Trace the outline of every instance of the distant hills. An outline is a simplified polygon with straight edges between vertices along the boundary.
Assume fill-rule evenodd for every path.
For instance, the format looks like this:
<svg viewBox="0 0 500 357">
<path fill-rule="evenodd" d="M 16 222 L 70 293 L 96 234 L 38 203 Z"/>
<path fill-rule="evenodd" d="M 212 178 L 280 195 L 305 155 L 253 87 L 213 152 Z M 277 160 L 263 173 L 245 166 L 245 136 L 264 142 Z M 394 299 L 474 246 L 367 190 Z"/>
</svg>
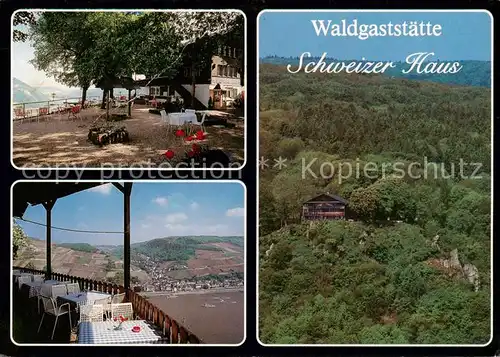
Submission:
<svg viewBox="0 0 500 357">
<path fill-rule="evenodd" d="M 16 78 L 13 78 L 13 97 L 12 99 L 14 103 L 27 102 L 46 101 L 50 100 L 50 97 L 42 92 L 38 89 L 32 87 Z"/>
<path fill-rule="evenodd" d="M 218 243 L 229 244 L 242 249 L 244 245 L 243 237 L 232 236 L 228 237 L 210 236 L 184 236 L 182 237 L 169 237 L 159 238 L 139 243 L 135 243 L 131 245 L 131 257 L 137 259 L 141 256 L 146 256 L 156 261 L 163 262 L 173 261 L 178 262 L 184 262 L 194 257 L 197 250 L 213 251 L 215 252 L 225 250 L 217 246 Z M 117 246 L 115 249 L 110 251 L 110 253 L 121 259 L 123 256 L 123 246 Z"/>
<path fill-rule="evenodd" d="M 16 103 L 39 102 L 52 100 L 52 93 L 55 93 L 55 100 L 60 100 L 68 98 L 79 98 L 83 95 L 81 89 L 77 88 L 49 87 L 49 86 L 33 87 L 14 77 L 13 79 L 13 87 L 12 102 Z M 87 98 L 101 98 L 103 91 L 98 88 L 89 88 L 87 91 Z M 126 94 L 127 91 L 123 89 L 115 89 L 115 95 L 121 95 Z"/>
<path fill-rule="evenodd" d="M 409 65 L 403 62 L 395 62 L 396 68 L 388 69 L 384 74 L 387 76 L 417 80 L 421 80 L 447 84 L 474 86 L 485 87 L 491 87 L 491 61 L 472 61 L 468 60 L 459 62 L 463 65 L 463 69 L 458 74 L 415 74 L 417 73 L 404 74 L 401 70 L 409 68 Z M 261 59 L 259 62 L 286 66 L 287 64 L 299 65 L 299 57 L 290 57 L 268 56 Z M 339 59 L 329 58 L 326 60 L 329 62 L 339 61 Z M 310 61 L 318 60 L 321 57 L 310 57 Z"/>
</svg>

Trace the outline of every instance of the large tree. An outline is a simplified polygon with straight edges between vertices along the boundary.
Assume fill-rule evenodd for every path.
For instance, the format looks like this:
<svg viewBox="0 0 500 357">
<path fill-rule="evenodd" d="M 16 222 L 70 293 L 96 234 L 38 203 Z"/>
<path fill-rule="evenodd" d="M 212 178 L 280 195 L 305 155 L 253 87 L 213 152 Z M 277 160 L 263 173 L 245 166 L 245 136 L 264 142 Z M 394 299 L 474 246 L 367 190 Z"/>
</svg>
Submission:
<svg viewBox="0 0 500 357">
<path fill-rule="evenodd" d="M 28 32 L 29 26 L 36 24 L 36 17 L 34 12 L 30 11 L 19 11 L 14 14 L 13 19 L 13 27 L 14 25 L 13 34 L 13 42 L 25 42 L 29 36 Z"/>
</svg>

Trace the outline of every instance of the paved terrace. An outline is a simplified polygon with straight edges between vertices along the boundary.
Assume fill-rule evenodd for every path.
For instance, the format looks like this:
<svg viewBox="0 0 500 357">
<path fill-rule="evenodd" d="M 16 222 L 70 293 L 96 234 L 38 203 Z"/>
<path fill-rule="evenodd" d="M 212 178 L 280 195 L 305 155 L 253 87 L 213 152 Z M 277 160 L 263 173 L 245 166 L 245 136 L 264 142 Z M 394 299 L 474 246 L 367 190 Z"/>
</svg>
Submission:
<svg viewBox="0 0 500 357">
<path fill-rule="evenodd" d="M 160 115 L 149 113 L 150 107 L 142 105 L 133 105 L 131 118 L 115 123 L 119 126 L 125 126 L 130 136 L 130 142 L 110 144 L 102 147 L 97 146 L 89 142 L 87 138 L 90 127 L 97 118 L 105 115 L 105 110 L 95 107 L 84 109 L 78 118 L 69 118 L 67 114 L 52 114 L 26 120 L 16 120 L 13 124 L 13 160 L 15 165 L 19 167 L 86 167 L 128 167 L 132 165 L 136 167 L 150 165 L 154 167 L 165 161 L 163 154 L 167 149 L 180 150 L 183 144 L 161 120 Z M 244 120 L 235 117 L 219 111 L 208 111 L 207 121 L 222 117 L 235 126 L 231 128 L 206 125 L 207 143 L 211 149 L 220 149 L 232 154 L 233 160 L 242 164 L 244 159 Z"/>
</svg>

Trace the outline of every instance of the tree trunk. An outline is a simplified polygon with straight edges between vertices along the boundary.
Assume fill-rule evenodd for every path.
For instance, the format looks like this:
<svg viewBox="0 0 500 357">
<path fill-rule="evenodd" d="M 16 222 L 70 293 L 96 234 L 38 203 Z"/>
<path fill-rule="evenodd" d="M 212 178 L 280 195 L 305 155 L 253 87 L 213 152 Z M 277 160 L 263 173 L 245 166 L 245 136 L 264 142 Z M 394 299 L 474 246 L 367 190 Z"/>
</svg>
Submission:
<svg viewBox="0 0 500 357">
<path fill-rule="evenodd" d="M 196 80 L 195 67 L 193 62 L 191 69 L 192 88 L 191 93 L 191 109 L 195 109 L 195 103 L 196 85 Z"/>
<path fill-rule="evenodd" d="M 89 87 L 87 86 L 83 86 L 82 89 L 82 99 L 81 104 L 83 110 L 84 107 L 84 103 L 85 105 L 86 99 L 87 91 Z"/>
<path fill-rule="evenodd" d="M 129 88 L 128 93 L 128 103 L 127 101 L 128 108 L 127 112 L 129 117 L 131 116 L 131 91 Z"/>
<path fill-rule="evenodd" d="M 107 89 L 104 89 L 103 92 L 101 107 L 101 109 L 106 109 L 107 105 L 106 106 L 107 94 Z"/>
<path fill-rule="evenodd" d="M 110 97 L 112 94 L 112 90 L 109 90 L 106 102 L 106 120 L 109 120 L 109 116 L 110 102 Z"/>
</svg>

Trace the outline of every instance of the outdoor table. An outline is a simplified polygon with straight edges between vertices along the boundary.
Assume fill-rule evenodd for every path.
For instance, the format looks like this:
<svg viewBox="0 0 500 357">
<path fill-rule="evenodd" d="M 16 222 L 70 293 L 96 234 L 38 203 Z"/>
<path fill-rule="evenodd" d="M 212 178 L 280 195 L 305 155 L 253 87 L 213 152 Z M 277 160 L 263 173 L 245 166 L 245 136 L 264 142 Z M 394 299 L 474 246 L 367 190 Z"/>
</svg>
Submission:
<svg viewBox="0 0 500 357">
<path fill-rule="evenodd" d="M 15 284 L 16 283 L 18 282 L 18 278 L 21 276 L 30 276 L 32 282 L 33 278 L 34 275 L 30 273 L 15 273 L 13 274 L 14 280 Z"/>
<path fill-rule="evenodd" d="M 29 293 L 29 298 L 41 295 L 42 286 L 45 285 L 58 285 L 63 283 L 56 280 L 47 280 L 43 282 L 37 282 L 31 281 L 33 282 L 22 284 L 27 286 L 30 288 Z"/>
<path fill-rule="evenodd" d="M 58 304 L 69 302 L 72 306 L 76 306 L 75 309 L 78 312 L 79 307 L 82 305 L 93 305 L 96 301 L 105 299 L 111 297 L 111 295 L 106 293 L 91 291 L 87 292 L 83 292 L 70 294 L 63 296 L 58 296 L 57 301 L 58 299 Z"/>
<path fill-rule="evenodd" d="M 172 125 L 182 125 L 186 123 L 190 123 L 197 122 L 197 117 L 195 113 L 170 113 L 168 114 L 169 120 L 169 124 Z"/>
<path fill-rule="evenodd" d="M 80 323 L 78 334 L 78 344 L 149 344 L 160 343 L 165 339 L 150 324 L 143 320 L 129 320 L 122 323 L 120 331 L 113 329 L 119 324 L 113 321 L 93 322 L 89 322 L 85 321 Z M 133 332 L 132 329 L 135 325 L 140 327 L 140 332 Z"/>
</svg>

